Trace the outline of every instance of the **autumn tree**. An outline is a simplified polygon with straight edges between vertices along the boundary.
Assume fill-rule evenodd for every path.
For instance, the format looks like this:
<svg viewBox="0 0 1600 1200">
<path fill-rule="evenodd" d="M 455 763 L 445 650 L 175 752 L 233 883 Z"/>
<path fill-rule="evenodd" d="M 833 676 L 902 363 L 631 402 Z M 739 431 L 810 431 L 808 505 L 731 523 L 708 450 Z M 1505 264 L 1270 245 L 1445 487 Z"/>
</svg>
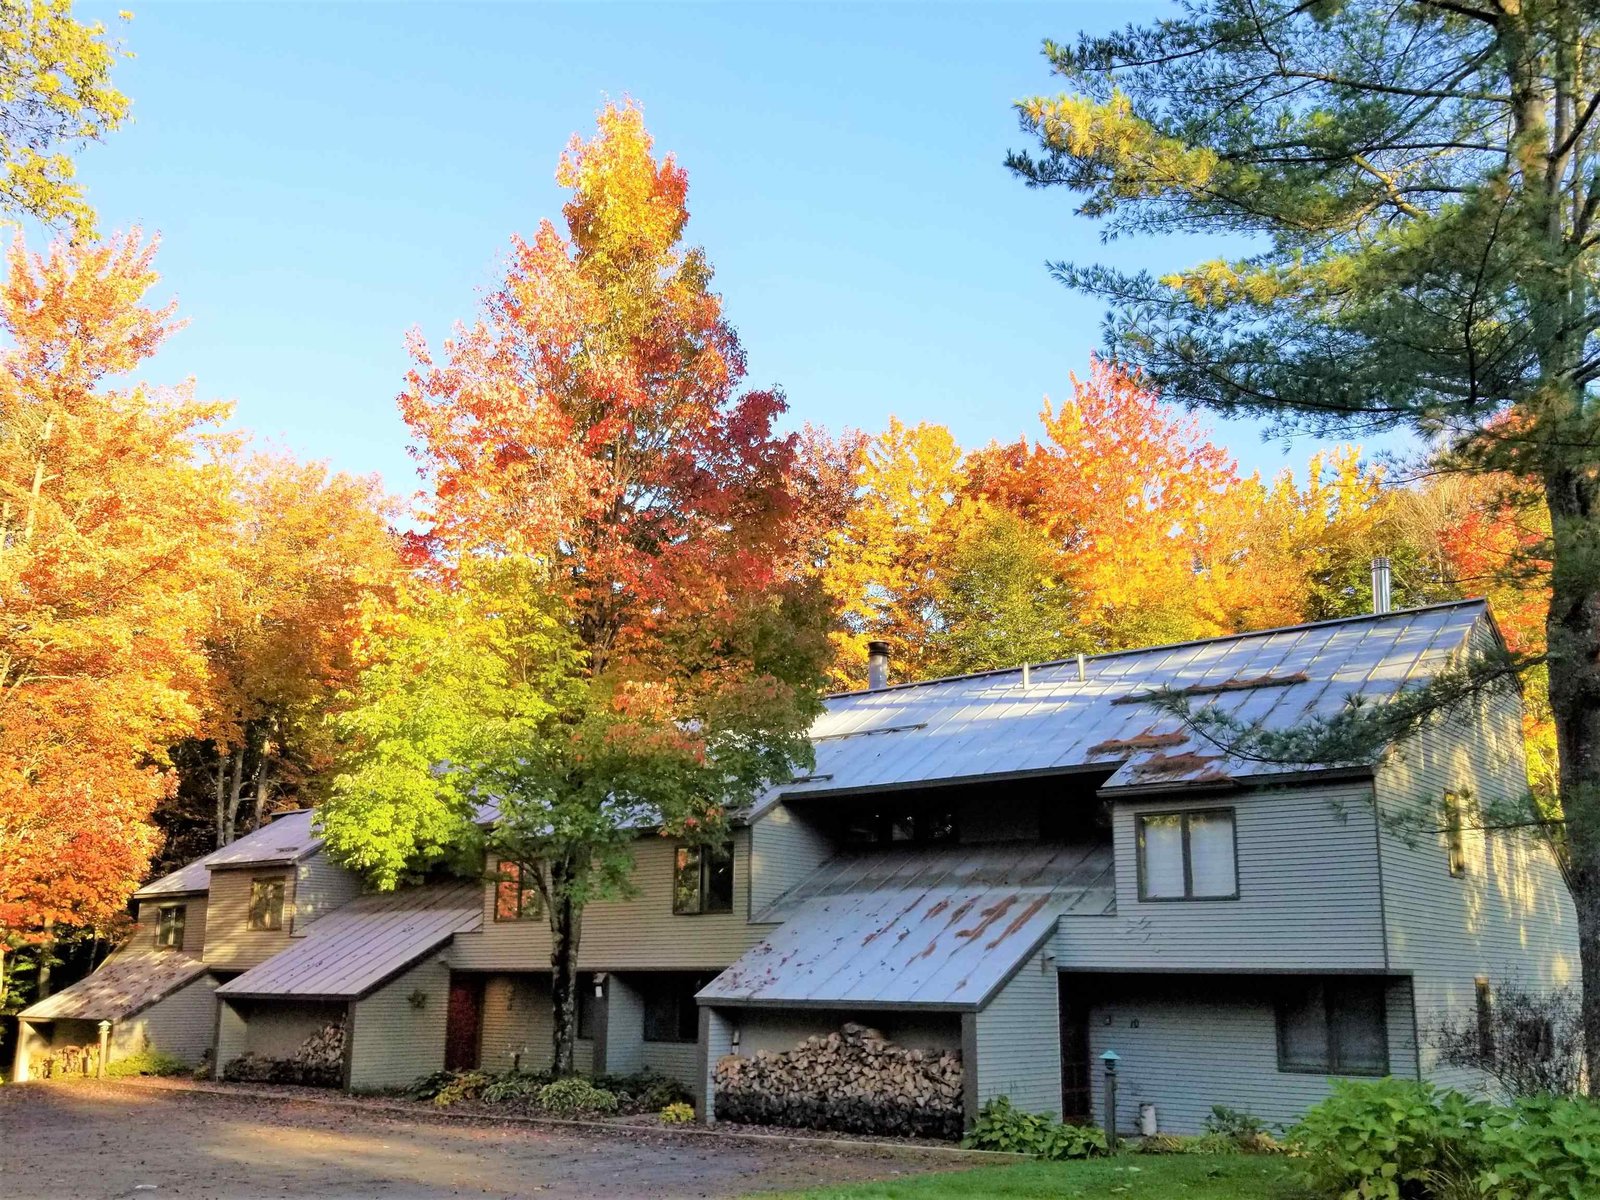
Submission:
<svg viewBox="0 0 1600 1200">
<path fill-rule="evenodd" d="M 331 760 L 326 719 L 335 695 L 353 682 L 353 650 L 366 600 L 388 595 L 399 569 L 399 543 L 388 524 L 389 504 L 375 479 L 354 477 L 277 454 L 256 454 L 232 463 L 229 518 L 216 526 L 217 554 L 209 590 L 211 617 L 204 631 L 208 673 L 202 696 L 202 722 L 196 737 L 174 751 L 191 800 L 206 797 L 210 846 L 223 846 L 235 838 L 242 814 L 257 828 L 279 795 L 311 800 Z"/>
<path fill-rule="evenodd" d="M 1162 277 L 1063 263 L 1060 278 L 1109 302 L 1108 345 L 1169 394 L 1216 409 L 1324 431 L 1409 429 L 1433 441 L 1450 468 L 1533 481 L 1549 517 L 1550 588 L 1543 662 L 1548 672 L 1570 881 L 1577 910 L 1587 1044 L 1600 1047 L 1600 407 L 1596 296 L 1599 292 L 1600 15 L 1586 5 L 1498 0 L 1352 0 L 1335 6 L 1271 0 L 1205 0 L 1162 22 L 1045 49 L 1070 91 L 1018 106 L 1038 146 L 1009 160 L 1028 184 L 1071 189 L 1111 235 L 1218 232 L 1252 238 L 1250 253 L 1177 269 Z M 1482 663 L 1466 690 L 1502 684 L 1530 659 Z M 1452 680 L 1433 699 L 1451 703 L 1462 695 Z"/>
<path fill-rule="evenodd" d="M 419 337 L 412 342 L 417 364 L 399 401 L 430 484 L 426 537 L 446 578 L 480 561 L 527 563 L 518 605 L 552 602 L 576 656 L 574 685 L 532 678 L 525 712 L 548 706 L 507 748 L 492 746 L 439 766 L 460 779 L 418 789 L 376 822 L 341 780 L 323 816 L 329 844 L 346 862 L 420 865 L 434 830 L 460 825 L 463 789 L 500 807 L 491 842 L 502 856 L 523 863 L 550 926 L 555 1068 L 573 1069 L 576 970 L 583 910 L 591 898 L 624 889 L 632 827 L 708 840 L 723 838 L 728 814 L 809 759 L 808 729 L 826 652 L 826 612 L 810 561 L 815 528 L 797 509 L 815 481 L 803 479 L 799 442 L 772 429 L 785 404 L 776 391 L 741 391 L 745 356 L 714 292 L 706 254 L 683 244 L 688 177 L 672 158 L 657 159 L 636 106 L 604 108 L 596 138 L 570 143 L 556 177 L 570 192 L 563 233 L 547 220 L 530 240 L 514 239 L 505 279 L 486 299 L 481 317 L 434 354 Z M 402 733 L 384 741 L 392 754 L 408 741 Z M 399 877 L 379 866 L 379 883 Z"/>
<path fill-rule="evenodd" d="M 130 102 L 110 84 L 110 72 L 121 46 L 107 38 L 103 23 L 82 23 L 73 18 L 71 0 L 13 0 L 0 6 L 0 165 L 0 210 L 12 218 L 30 216 L 46 224 L 64 224 L 80 235 L 93 233 L 94 215 L 75 176 L 75 166 L 67 150 L 99 138 L 118 127 L 127 116 Z"/>
<path fill-rule="evenodd" d="M 38 938 L 53 925 L 105 926 L 115 922 L 155 848 L 150 810 L 171 788 L 165 749 L 195 727 L 195 697 L 203 677 L 204 584 L 210 573 L 205 532 L 222 511 L 224 485 L 210 455 L 224 407 L 195 401 L 188 386 L 166 391 L 124 382 L 175 329 L 173 306 L 150 307 L 155 246 L 134 232 L 100 245 L 54 245 L 43 255 L 29 255 L 19 240 L 9 250 L 0 314 L 8 345 L 0 372 L 0 949 Z"/>
</svg>

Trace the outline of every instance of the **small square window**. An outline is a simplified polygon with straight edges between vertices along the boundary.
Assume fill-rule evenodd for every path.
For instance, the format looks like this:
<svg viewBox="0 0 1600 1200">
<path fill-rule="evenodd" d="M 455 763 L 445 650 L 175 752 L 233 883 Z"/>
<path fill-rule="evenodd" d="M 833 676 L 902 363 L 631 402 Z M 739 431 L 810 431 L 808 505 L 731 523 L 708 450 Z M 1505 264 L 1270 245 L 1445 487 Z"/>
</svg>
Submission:
<svg viewBox="0 0 1600 1200">
<path fill-rule="evenodd" d="M 540 915 L 539 894 L 534 874 L 535 867 L 512 860 L 499 859 L 496 866 L 494 920 L 500 922 L 522 920 Z"/>
<path fill-rule="evenodd" d="M 159 907 L 155 939 L 156 947 L 168 949 L 179 949 L 183 947 L 186 916 L 186 905 L 170 904 Z"/>
<path fill-rule="evenodd" d="M 1144 814 L 1137 818 L 1137 858 L 1139 898 L 1148 901 L 1206 899 L 1237 899 L 1239 894 L 1236 857 L 1234 812 L 1230 809 Z"/>
<path fill-rule="evenodd" d="M 733 843 L 727 842 L 717 846 L 678 846 L 674 854 L 673 913 L 689 915 L 719 912 L 731 912 L 733 908 Z"/>
<path fill-rule="evenodd" d="M 285 892 L 285 881 L 281 878 L 269 879 L 257 879 L 252 881 L 248 916 L 248 929 L 252 931 L 277 931 L 282 929 Z"/>
</svg>

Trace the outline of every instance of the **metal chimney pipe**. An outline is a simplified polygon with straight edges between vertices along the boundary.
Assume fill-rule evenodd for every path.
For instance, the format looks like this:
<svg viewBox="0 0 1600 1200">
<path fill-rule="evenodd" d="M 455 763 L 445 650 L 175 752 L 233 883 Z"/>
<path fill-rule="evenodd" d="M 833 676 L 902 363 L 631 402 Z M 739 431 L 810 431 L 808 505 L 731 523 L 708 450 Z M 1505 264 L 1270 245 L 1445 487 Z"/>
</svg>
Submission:
<svg viewBox="0 0 1600 1200">
<path fill-rule="evenodd" d="M 1372 559 L 1371 570 L 1373 611 L 1377 616 L 1391 612 L 1391 571 L 1389 558 L 1385 556 L 1379 556 Z"/>
<path fill-rule="evenodd" d="M 889 643 L 879 640 L 868 642 L 868 690 L 880 690 L 888 686 L 889 662 Z"/>
</svg>

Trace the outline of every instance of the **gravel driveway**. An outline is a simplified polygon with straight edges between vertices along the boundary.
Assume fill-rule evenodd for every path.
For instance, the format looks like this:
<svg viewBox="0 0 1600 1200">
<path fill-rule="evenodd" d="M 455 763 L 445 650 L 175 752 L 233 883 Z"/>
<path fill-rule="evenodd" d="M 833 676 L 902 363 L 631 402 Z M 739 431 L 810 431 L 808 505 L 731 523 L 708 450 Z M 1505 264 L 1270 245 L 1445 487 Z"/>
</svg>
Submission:
<svg viewBox="0 0 1600 1200">
<path fill-rule="evenodd" d="M 381 1197 L 399 1200 L 456 1196 L 605 1198 L 719 1197 L 905 1174 L 939 1165 L 864 1147 L 859 1153 L 666 1134 L 573 1130 L 455 1121 L 361 1109 L 333 1108 L 294 1099 L 229 1096 L 128 1083 L 82 1083 L 0 1087 L 0 1195 L 7 1200 L 138 1198 Z"/>
</svg>

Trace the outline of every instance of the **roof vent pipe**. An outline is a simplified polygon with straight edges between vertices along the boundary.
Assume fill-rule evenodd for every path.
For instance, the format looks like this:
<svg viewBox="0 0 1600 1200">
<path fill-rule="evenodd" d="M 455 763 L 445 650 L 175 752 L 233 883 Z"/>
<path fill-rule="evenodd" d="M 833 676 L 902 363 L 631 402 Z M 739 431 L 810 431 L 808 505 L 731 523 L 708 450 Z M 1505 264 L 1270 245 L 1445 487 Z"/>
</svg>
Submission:
<svg viewBox="0 0 1600 1200">
<path fill-rule="evenodd" d="M 889 662 L 889 643 L 879 640 L 868 642 L 868 690 L 880 690 L 888 686 Z"/>
<path fill-rule="evenodd" d="M 1021 663 L 1021 685 L 1023 689 L 1027 689 L 1030 685 L 1031 679 L 1031 668 L 1028 662 Z"/>
<path fill-rule="evenodd" d="M 1385 556 L 1379 556 L 1372 559 L 1371 570 L 1373 611 L 1377 616 L 1391 612 L 1391 571 L 1389 559 Z"/>
</svg>

